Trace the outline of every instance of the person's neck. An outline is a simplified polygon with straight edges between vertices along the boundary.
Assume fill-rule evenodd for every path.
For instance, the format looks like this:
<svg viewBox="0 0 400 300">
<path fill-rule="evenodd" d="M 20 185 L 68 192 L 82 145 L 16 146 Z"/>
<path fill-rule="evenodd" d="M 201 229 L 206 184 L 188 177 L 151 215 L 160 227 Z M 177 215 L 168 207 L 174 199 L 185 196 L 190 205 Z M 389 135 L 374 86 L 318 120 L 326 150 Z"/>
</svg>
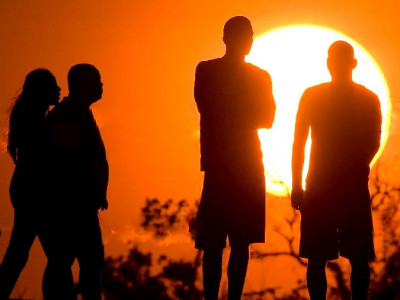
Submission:
<svg viewBox="0 0 400 300">
<path fill-rule="evenodd" d="M 225 55 L 222 57 L 225 59 L 232 62 L 241 63 L 245 62 L 245 59 L 246 55 L 244 55 L 244 54 L 232 51 L 229 51 L 227 48 Z"/>
<path fill-rule="evenodd" d="M 353 81 L 351 73 L 349 76 L 344 76 L 332 77 L 331 83 L 332 82 L 333 84 L 342 85 L 349 85 L 353 84 Z"/>
<path fill-rule="evenodd" d="M 73 105 L 82 109 L 90 109 L 91 102 L 87 99 L 84 97 L 80 95 L 73 94 L 69 94 L 68 97 L 69 98 L 71 103 L 73 103 Z"/>
</svg>

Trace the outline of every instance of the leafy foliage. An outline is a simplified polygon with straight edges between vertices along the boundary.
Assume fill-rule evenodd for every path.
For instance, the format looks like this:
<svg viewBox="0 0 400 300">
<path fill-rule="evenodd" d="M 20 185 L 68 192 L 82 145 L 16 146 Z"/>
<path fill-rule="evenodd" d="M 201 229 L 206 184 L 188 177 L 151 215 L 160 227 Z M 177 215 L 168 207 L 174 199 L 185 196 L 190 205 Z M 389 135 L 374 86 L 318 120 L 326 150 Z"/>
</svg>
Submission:
<svg viewBox="0 0 400 300">
<path fill-rule="evenodd" d="M 150 276 L 150 268 L 152 265 L 151 253 L 144 254 L 135 247 L 129 251 L 129 254 L 125 260 L 122 256 L 115 259 L 110 257 L 107 258 L 105 262 L 105 267 L 102 278 L 103 290 L 106 299 L 111 300 L 140 299 L 145 299 L 166 300 L 170 299 L 167 294 L 167 289 L 163 283 L 159 280 L 159 276 Z"/>
<path fill-rule="evenodd" d="M 186 200 L 182 200 L 177 203 L 170 199 L 163 203 L 157 199 L 146 199 L 145 205 L 142 209 L 142 214 L 144 221 L 140 224 L 146 230 L 153 233 L 155 237 L 162 238 L 173 232 L 183 228 L 187 223 L 189 205 Z"/>
<path fill-rule="evenodd" d="M 202 300 L 202 292 L 197 286 L 198 269 L 201 263 L 201 256 L 199 251 L 193 261 L 175 260 L 169 259 L 166 255 L 162 255 L 154 262 L 151 253 L 143 253 L 135 245 L 130 251 L 127 257 L 121 257 L 116 258 L 108 257 L 106 260 L 102 279 L 103 293 L 106 300 L 145 299 L 164 300 L 177 299 Z M 152 233 L 155 238 L 163 238 L 172 233 L 186 227 L 189 215 L 194 213 L 188 209 L 189 205 L 185 199 L 176 203 L 172 199 L 163 203 L 156 199 L 146 199 L 145 205 L 142 209 L 142 215 L 144 220 L 140 226 L 146 230 Z M 162 271 L 155 275 L 151 275 L 151 267 L 156 265 L 161 266 Z"/>
</svg>

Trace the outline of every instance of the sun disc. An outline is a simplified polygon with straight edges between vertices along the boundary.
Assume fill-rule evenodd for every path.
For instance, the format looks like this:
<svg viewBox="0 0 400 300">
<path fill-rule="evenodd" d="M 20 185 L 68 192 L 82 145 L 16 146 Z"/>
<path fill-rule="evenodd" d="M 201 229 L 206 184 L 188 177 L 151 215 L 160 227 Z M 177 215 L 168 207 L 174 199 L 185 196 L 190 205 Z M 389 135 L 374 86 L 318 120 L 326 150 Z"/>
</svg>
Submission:
<svg viewBox="0 0 400 300">
<path fill-rule="evenodd" d="M 327 50 L 332 43 L 337 40 L 343 40 L 349 42 L 353 47 L 358 64 L 353 73 L 353 80 L 363 85 L 377 94 L 380 100 L 383 119 L 381 143 L 380 149 L 373 162 L 374 163 L 382 152 L 388 136 L 390 123 L 391 107 L 388 87 L 384 76 L 378 65 L 373 58 L 359 43 L 342 33 L 328 28 L 312 25 L 292 25 L 294 26 L 281 27 L 265 33 L 257 37 L 254 41 L 252 49 L 246 60 L 268 71 L 272 77 L 274 97 L 277 105 L 277 109 L 274 124 L 272 130 L 259 130 L 259 136 L 261 141 L 265 171 L 267 191 L 275 195 L 284 196 L 289 195 L 291 188 L 291 156 L 295 121 L 299 100 L 304 90 L 309 87 L 320 83 L 330 81 L 330 76 L 326 66 Z M 303 173 L 304 180 L 308 171 L 309 153 L 311 143 L 309 138 L 306 146 L 305 163 Z"/>
</svg>

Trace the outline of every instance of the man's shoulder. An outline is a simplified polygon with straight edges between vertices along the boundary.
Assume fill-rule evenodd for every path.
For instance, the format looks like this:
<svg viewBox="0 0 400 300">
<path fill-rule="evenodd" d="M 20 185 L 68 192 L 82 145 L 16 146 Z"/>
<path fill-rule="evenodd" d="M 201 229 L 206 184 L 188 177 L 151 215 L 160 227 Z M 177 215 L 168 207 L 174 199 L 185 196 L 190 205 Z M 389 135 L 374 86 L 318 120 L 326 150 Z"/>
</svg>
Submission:
<svg viewBox="0 0 400 300">
<path fill-rule="evenodd" d="M 321 92 L 325 91 L 329 89 L 330 83 L 328 82 L 323 82 L 325 83 L 321 83 L 307 88 L 306 91 L 313 92 Z"/>
<path fill-rule="evenodd" d="M 220 69 L 220 65 L 219 61 L 220 59 L 216 58 L 218 59 L 214 59 L 202 61 L 197 65 L 196 70 L 196 80 L 200 79 L 201 78 L 204 80 L 214 76 L 213 74 L 215 74 Z"/>
<path fill-rule="evenodd" d="M 251 63 L 246 62 L 246 66 L 249 71 L 254 73 L 256 75 L 262 77 L 266 77 L 270 78 L 270 74 L 265 70 Z"/>
<path fill-rule="evenodd" d="M 306 88 L 303 94 L 303 97 L 315 97 L 323 95 L 329 92 L 330 83 L 322 83 L 320 84 L 319 84 Z"/>
<path fill-rule="evenodd" d="M 49 112 L 47 117 L 50 122 L 56 122 L 66 118 L 68 114 L 67 113 L 66 105 L 65 104 L 66 98 L 65 98 L 59 103 L 50 111 Z"/>
<path fill-rule="evenodd" d="M 363 85 L 356 83 L 354 83 L 354 88 L 360 96 L 370 99 L 372 100 L 370 101 L 379 101 L 378 96 L 372 91 L 367 88 Z"/>
<path fill-rule="evenodd" d="M 76 108 L 73 104 L 68 97 L 66 97 L 59 103 L 49 112 L 47 117 L 50 123 L 57 123 L 61 122 L 65 123 L 76 122 L 81 118 L 81 113 Z"/>
<path fill-rule="evenodd" d="M 197 67 L 198 71 L 200 69 L 204 69 L 213 68 L 219 65 L 221 59 L 219 58 L 214 58 L 216 59 L 205 60 L 198 63 Z"/>
</svg>

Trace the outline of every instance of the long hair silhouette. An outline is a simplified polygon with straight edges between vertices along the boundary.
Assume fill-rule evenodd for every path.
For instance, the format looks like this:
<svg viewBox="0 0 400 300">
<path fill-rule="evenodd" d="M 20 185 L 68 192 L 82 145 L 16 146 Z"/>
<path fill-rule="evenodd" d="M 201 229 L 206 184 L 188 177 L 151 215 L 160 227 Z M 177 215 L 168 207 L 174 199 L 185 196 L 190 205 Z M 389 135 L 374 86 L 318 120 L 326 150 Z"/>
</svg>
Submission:
<svg viewBox="0 0 400 300">
<path fill-rule="evenodd" d="M 24 134 L 23 127 L 29 125 L 25 123 L 28 119 L 44 117 L 49 105 L 56 104 L 58 101 L 60 88 L 57 85 L 56 80 L 52 73 L 46 69 L 35 69 L 26 76 L 21 92 L 17 98 L 11 110 L 9 121 L 8 142 L 7 149 L 14 162 L 17 163 L 17 151 L 18 147 L 24 144 L 23 138 Z"/>
</svg>

